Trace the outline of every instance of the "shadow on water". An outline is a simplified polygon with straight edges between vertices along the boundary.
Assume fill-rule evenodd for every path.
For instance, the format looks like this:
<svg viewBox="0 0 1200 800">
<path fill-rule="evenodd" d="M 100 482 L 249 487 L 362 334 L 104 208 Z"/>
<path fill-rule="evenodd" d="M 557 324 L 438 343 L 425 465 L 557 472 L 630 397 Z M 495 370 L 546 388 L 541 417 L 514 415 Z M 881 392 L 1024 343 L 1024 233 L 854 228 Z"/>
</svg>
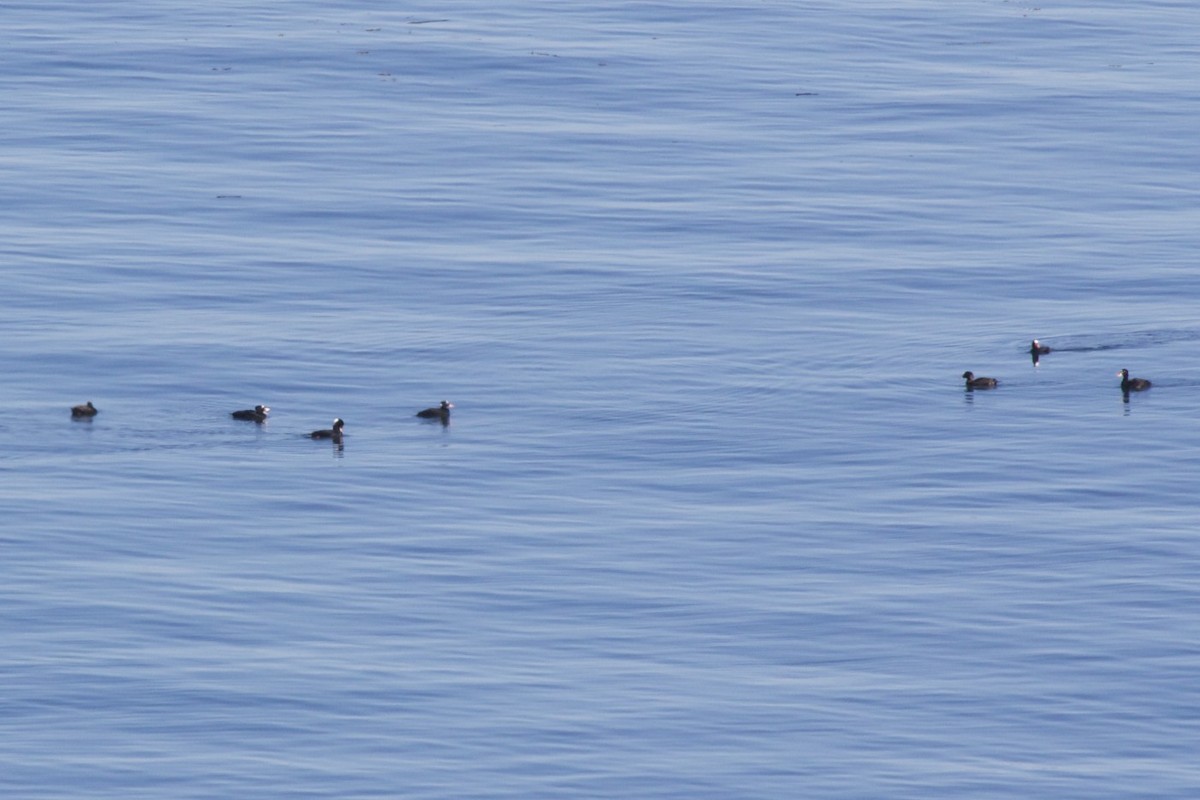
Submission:
<svg viewBox="0 0 1200 800">
<path fill-rule="evenodd" d="M 983 387 L 975 388 L 968 386 L 963 389 L 964 402 L 969 406 L 974 404 L 974 397 L 977 392 L 987 392 L 994 391 L 994 387 Z"/>
</svg>

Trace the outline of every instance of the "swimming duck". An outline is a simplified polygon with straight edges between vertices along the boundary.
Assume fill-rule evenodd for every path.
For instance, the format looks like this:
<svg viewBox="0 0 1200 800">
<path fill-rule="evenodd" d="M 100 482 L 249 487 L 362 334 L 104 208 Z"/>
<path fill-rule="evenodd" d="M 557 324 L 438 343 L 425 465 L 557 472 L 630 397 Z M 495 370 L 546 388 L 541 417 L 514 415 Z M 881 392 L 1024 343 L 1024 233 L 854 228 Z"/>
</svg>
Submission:
<svg viewBox="0 0 1200 800">
<path fill-rule="evenodd" d="M 1130 378 L 1127 369 L 1122 369 L 1117 373 L 1122 379 L 1121 384 L 1121 388 L 1124 393 L 1132 391 L 1143 391 L 1151 388 L 1152 384 L 1150 380 L 1139 378 Z"/>
<path fill-rule="evenodd" d="M 1037 339 L 1032 340 L 1029 352 L 1034 355 L 1042 355 L 1049 354 L 1053 350 L 1048 346 L 1042 345 Z"/>
<path fill-rule="evenodd" d="M 327 429 L 314 431 L 309 435 L 313 439 L 332 439 L 339 442 L 343 436 L 344 421 L 338 418 L 333 421 L 332 429 Z"/>
<path fill-rule="evenodd" d="M 264 405 L 256 405 L 254 409 L 240 410 L 231 413 L 232 418 L 242 420 L 254 421 L 260 423 L 266 421 L 270 411 L 270 408 Z"/>
<path fill-rule="evenodd" d="M 90 417 L 95 416 L 98 412 L 98 411 L 90 400 L 86 404 L 74 406 L 71 410 L 72 417 L 77 418 Z"/>
<path fill-rule="evenodd" d="M 980 389 L 988 389 L 996 387 L 998 383 L 997 379 L 989 377 L 975 377 L 973 372 L 967 371 L 961 376 L 965 381 L 965 386 L 967 390 Z"/>
<path fill-rule="evenodd" d="M 450 409 L 454 407 L 453 403 L 443 400 L 438 407 L 427 408 L 418 412 L 416 416 L 422 418 L 431 419 L 440 418 L 443 422 L 447 421 L 450 415 Z"/>
</svg>

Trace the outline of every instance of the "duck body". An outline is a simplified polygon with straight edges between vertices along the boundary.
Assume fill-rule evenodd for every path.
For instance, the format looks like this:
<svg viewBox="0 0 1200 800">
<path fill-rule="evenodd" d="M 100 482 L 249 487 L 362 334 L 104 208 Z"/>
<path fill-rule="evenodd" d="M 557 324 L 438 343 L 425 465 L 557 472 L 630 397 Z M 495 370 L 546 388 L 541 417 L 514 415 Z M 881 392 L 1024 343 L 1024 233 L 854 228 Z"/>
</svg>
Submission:
<svg viewBox="0 0 1200 800">
<path fill-rule="evenodd" d="M 1048 346 L 1042 345 L 1037 339 L 1032 340 L 1029 352 L 1033 355 L 1042 355 L 1049 354 L 1053 350 Z"/>
<path fill-rule="evenodd" d="M 90 400 L 85 404 L 74 406 L 71 410 L 71 414 L 73 418 L 85 418 L 95 416 L 98 412 L 98 411 Z"/>
<path fill-rule="evenodd" d="M 444 422 L 448 420 L 450 415 L 450 409 L 454 407 L 452 403 L 442 400 L 439 406 L 424 409 L 418 412 L 415 416 L 426 419 L 440 419 Z"/>
<path fill-rule="evenodd" d="M 965 381 L 965 388 L 969 390 L 995 388 L 998 384 L 997 379 L 989 377 L 975 377 L 973 372 L 967 371 L 961 376 Z"/>
<path fill-rule="evenodd" d="M 1121 388 L 1124 393 L 1128 393 L 1132 391 L 1143 391 L 1149 389 L 1152 385 L 1151 381 L 1141 378 L 1130 378 L 1127 369 L 1122 369 L 1116 374 L 1122 377 Z"/>
<path fill-rule="evenodd" d="M 332 429 L 328 429 L 313 431 L 309 436 L 313 439 L 331 439 L 335 441 L 340 441 L 343 436 L 344 421 L 338 417 L 333 423 Z"/>
<path fill-rule="evenodd" d="M 240 410 L 231 413 L 232 418 L 240 420 L 254 421 L 260 423 L 266 421 L 270 411 L 270 408 L 264 405 L 257 405 L 254 409 Z"/>
</svg>

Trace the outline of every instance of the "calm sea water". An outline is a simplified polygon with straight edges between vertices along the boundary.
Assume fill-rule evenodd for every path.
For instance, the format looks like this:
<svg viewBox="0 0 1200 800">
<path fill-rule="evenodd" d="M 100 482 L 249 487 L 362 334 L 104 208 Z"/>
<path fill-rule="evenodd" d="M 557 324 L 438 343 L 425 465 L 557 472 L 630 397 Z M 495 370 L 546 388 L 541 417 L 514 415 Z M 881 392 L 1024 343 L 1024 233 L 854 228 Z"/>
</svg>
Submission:
<svg viewBox="0 0 1200 800">
<path fill-rule="evenodd" d="M 0 423 L 0 793 L 13 798 L 1007 798 L 1188 797 L 1200 794 L 1200 589 L 1198 232 L 1200 19 L 1190 3 L 540 3 L 385 3 L 143 3 L 3 3 L 0 127 L 3 413 Z M 1113 373 L 1124 366 L 1156 386 L 1124 402 Z M 348 423 L 344 448 L 306 438 L 338 415 Z M 412 417 L 445 397 L 457 405 L 447 428 Z M 998 376 L 996 391 L 964 393 L 960 373 Z M 227 416 L 259 402 L 275 409 L 262 427 Z M 68 408 L 90 399 L 102 410 L 93 421 L 71 421 Z M 1025 351 L 1034 336 L 1057 350 L 1034 367 Z"/>
</svg>

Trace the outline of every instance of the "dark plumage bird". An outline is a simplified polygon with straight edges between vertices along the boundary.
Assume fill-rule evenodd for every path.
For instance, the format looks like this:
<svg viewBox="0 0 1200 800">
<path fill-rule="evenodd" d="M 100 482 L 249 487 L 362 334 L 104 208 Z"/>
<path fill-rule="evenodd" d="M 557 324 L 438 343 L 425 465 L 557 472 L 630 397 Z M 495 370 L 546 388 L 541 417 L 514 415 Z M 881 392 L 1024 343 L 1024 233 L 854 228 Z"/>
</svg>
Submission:
<svg viewBox="0 0 1200 800">
<path fill-rule="evenodd" d="M 270 408 L 264 405 L 256 405 L 254 409 L 240 410 L 231 413 L 232 418 L 240 420 L 254 421 L 260 423 L 266 421 L 270 411 Z"/>
<path fill-rule="evenodd" d="M 332 439 L 339 442 L 343 436 L 344 421 L 338 417 L 333 423 L 332 429 L 327 429 L 314 431 L 309 435 L 313 439 Z"/>
<path fill-rule="evenodd" d="M 72 417 L 77 418 L 82 418 L 95 416 L 98 412 L 98 411 L 90 400 L 86 404 L 74 406 L 71 410 Z"/>
<path fill-rule="evenodd" d="M 975 377 L 973 372 L 967 371 L 961 376 L 965 381 L 965 386 L 967 390 L 980 389 L 988 389 L 996 387 L 998 383 L 997 379 L 989 377 Z"/>
<path fill-rule="evenodd" d="M 450 414 L 450 409 L 454 407 L 453 403 L 443 400 L 438 407 L 427 408 L 418 412 L 416 416 L 421 418 L 430 419 L 440 419 L 444 422 L 448 421 Z"/>
<path fill-rule="evenodd" d="M 1051 348 L 1041 344 L 1038 340 L 1034 339 L 1031 343 L 1029 351 L 1034 366 L 1038 366 L 1040 357 L 1051 352 Z"/>
<path fill-rule="evenodd" d="M 1122 369 L 1117 374 L 1122 377 L 1121 388 L 1123 392 L 1127 393 L 1131 391 L 1143 391 L 1149 389 L 1152 385 L 1151 381 L 1141 378 L 1130 378 L 1127 369 Z"/>
</svg>

